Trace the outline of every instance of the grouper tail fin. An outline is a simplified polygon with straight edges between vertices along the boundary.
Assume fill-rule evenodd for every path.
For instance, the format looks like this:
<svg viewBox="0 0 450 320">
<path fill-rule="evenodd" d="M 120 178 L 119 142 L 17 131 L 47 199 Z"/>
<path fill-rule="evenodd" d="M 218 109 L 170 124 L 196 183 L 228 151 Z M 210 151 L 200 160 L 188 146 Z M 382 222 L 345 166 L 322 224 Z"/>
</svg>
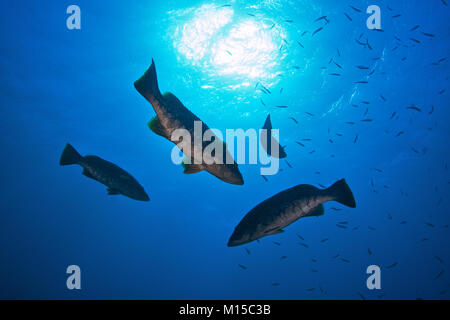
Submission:
<svg viewBox="0 0 450 320">
<path fill-rule="evenodd" d="M 156 70 L 154 62 L 152 58 L 152 64 L 148 69 L 139 79 L 134 82 L 134 85 L 137 91 L 149 101 L 155 97 L 160 96 L 161 94 L 158 86 Z"/>
<path fill-rule="evenodd" d="M 344 205 L 352 208 L 356 208 L 356 203 L 352 192 L 350 188 L 347 184 L 345 180 L 346 179 L 341 179 L 325 190 L 325 192 L 329 195 L 334 198 L 334 200 Z"/>
<path fill-rule="evenodd" d="M 75 149 L 74 147 L 67 143 L 62 153 L 60 160 L 60 164 L 61 166 L 68 165 L 76 164 L 80 162 L 83 158 Z"/>
</svg>

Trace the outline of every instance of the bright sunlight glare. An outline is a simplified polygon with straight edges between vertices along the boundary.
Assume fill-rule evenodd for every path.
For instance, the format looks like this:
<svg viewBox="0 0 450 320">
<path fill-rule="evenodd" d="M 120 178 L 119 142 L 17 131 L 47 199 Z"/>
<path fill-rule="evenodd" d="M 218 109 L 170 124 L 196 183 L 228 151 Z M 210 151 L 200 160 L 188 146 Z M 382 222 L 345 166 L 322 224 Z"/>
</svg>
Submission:
<svg viewBox="0 0 450 320">
<path fill-rule="evenodd" d="M 235 84 L 228 86 L 232 89 L 250 85 L 250 81 L 262 80 L 270 87 L 276 83 L 279 70 L 280 62 L 287 54 L 285 48 L 286 34 L 283 28 L 266 18 L 262 17 L 250 17 L 237 15 L 231 7 L 216 7 L 212 5 L 204 5 L 190 12 L 187 22 L 183 25 L 176 28 L 174 43 L 175 47 L 192 65 L 202 67 L 204 72 L 211 76 L 215 75 L 235 80 Z"/>
</svg>

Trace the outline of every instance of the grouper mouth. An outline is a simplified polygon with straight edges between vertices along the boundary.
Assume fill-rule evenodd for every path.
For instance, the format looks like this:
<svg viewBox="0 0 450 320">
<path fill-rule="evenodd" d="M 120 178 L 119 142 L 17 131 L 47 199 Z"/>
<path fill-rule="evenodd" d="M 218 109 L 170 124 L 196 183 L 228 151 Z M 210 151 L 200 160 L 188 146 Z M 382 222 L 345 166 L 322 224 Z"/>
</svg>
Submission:
<svg viewBox="0 0 450 320">
<path fill-rule="evenodd" d="M 205 169 L 205 170 L 216 177 L 217 178 L 227 183 L 235 185 L 244 185 L 244 181 L 242 176 L 240 172 L 236 173 L 231 173 L 227 172 L 223 173 L 224 172 L 218 172 L 215 170 L 208 170 L 208 168 Z"/>
<path fill-rule="evenodd" d="M 254 239 L 245 240 L 237 239 L 233 238 L 235 237 L 234 233 L 230 238 L 227 244 L 228 247 L 233 247 L 249 243 L 253 241 Z"/>
<path fill-rule="evenodd" d="M 145 201 L 149 201 L 150 199 L 148 195 L 146 194 L 144 195 L 138 199 L 136 200 Z"/>
<path fill-rule="evenodd" d="M 229 240 L 227 246 L 229 247 L 233 247 L 237 246 L 241 244 L 239 241 L 231 240 Z"/>
<path fill-rule="evenodd" d="M 227 179 L 223 181 L 227 182 L 231 184 L 238 185 L 244 185 L 244 182 L 242 177 L 237 177 L 239 178 Z"/>
<path fill-rule="evenodd" d="M 148 195 L 144 192 L 144 193 L 137 195 L 136 194 L 128 195 L 127 196 L 135 200 L 147 202 L 148 201 L 150 201 L 150 199 Z"/>
<path fill-rule="evenodd" d="M 240 172 L 236 172 L 238 173 L 233 173 L 231 174 L 225 173 L 225 176 L 215 176 L 217 177 L 225 182 L 236 185 L 243 185 L 244 183 L 243 177 L 242 176 Z M 214 173 L 213 174 L 214 176 Z"/>
</svg>

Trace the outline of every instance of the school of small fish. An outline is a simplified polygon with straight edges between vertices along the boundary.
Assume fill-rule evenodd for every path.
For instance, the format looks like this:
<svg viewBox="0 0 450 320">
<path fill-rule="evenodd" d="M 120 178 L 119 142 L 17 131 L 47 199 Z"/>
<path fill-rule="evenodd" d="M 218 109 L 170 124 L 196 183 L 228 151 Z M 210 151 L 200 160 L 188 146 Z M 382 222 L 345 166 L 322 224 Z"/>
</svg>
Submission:
<svg viewBox="0 0 450 320">
<path fill-rule="evenodd" d="M 321 217 L 324 213 L 323 202 L 335 201 L 347 207 L 356 208 L 356 202 L 344 178 L 329 186 L 317 183 L 320 189 L 312 185 L 300 184 L 280 192 L 258 204 L 245 215 L 236 227 L 228 242 L 228 246 L 232 247 L 246 244 L 255 240 L 259 244 L 262 237 L 281 234 L 287 226 L 301 218 L 308 217 Z M 150 130 L 169 141 L 171 133 L 181 127 L 192 131 L 193 121 L 200 120 L 171 93 L 160 94 L 154 61 L 149 68 L 135 83 L 136 90 L 153 106 L 156 116 L 148 123 Z M 136 200 L 149 201 L 149 197 L 142 186 L 128 173 L 112 163 L 95 156 L 81 156 L 69 143 L 65 148 L 60 160 L 61 165 L 77 164 L 84 168 L 82 174 L 105 185 L 109 195 L 121 194 Z M 355 111 L 363 110 L 359 114 L 341 124 L 357 129 L 361 126 L 370 126 L 373 122 L 382 121 L 396 122 L 400 117 L 408 117 L 413 121 L 414 117 L 425 114 L 431 116 L 438 107 L 434 105 L 429 106 L 410 104 L 396 107 L 383 117 L 372 116 L 370 108 L 378 103 L 389 104 L 389 94 L 381 91 L 375 95 L 377 100 L 365 99 L 351 105 Z M 347 80 L 351 85 L 362 86 L 370 85 L 369 77 L 377 74 L 376 63 L 383 56 L 374 56 L 372 60 L 373 64 L 356 64 L 352 66 L 345 66 L 340 60 L 342 53 L 338 47 L 335 53 L 328 62 L 328 66 L 321 68 L 333 79 Z M 413 48 L 437 37 L 435 34 L 422 30 L 422 26 L 416 25 L 407 28 L 409 35 L 403 39 L 384 30 L 363 31 L 353 44 L 359 46 L 369 53 L 377 51 L 371 40 L 374 32 L 396 41 L 392 51 L 404 48 Z M 321 37 L 332 24 L 334 20 L 345 19 L 346 23 L 354 23 L 355 16 L 362 14 L 364 10 L 348 4 L 347 10 L 341 16 L 323 15 L 314 20 L 316 27 L 312 30 L 304 30 L 301 35 L 302 39 L 296 40 L 296 45 L 303 49 L 307 48 L 309 42 Z M 236 163 L 224 165 L 200 165 L 183 163 L 184 174 L 190 174 L 205 171 L 225 182 L 236 185 L 244 184 L 243 178 Z M 271 118 L 269 113 L 262 128 L 267 130 L 267 144 L 263 146 L 267 154 L 271 156 L 271 146 L 276 146 L 279 152 L 277 158 L 283 159 L 289 171 L 295 167 L 286 159 L 288 156 L 284 149 L 271 135 L 272 125 Z M 365 137 L 356 131 L 354 136 L 346 137 L 341 131 L 328 128 L 327 144 L 338 144 L 345 140 L 353 144 L 361 143 Z M 381 176 L 385 171 L 377 166 L 369 169 L 373 176 L 368 184 L 372 192 L 376 194 L 390 187 Z M 377 232 L 379 226 L 368 225 L 358 226 L 347 220 L 341 220 L 334 225 L 344 233 L 361 228 L 370 232 Z M 297 233 L 298 243 L 305 251 L 312 251 L 317 245 L 325 246 L 334 239 L 328 237 L 322 238 L 315 244 L 310 243 L 301 235 Z M 432 282 L 444 276 L 446 263 L 442 258 L 434 253 L 430 253 L 433 261 L 438 267 L 439 271 L 430 277 Z M 310 154 L 317 152 L 311 138 L 298 138 L 295 143 Z M 259 80 L 253 89 L 265 95 L 274 95 L 274 89 Z M 385 130 L 385 134 L 396 140 L 409 132 L 404 128 L 398 128 L 391 126 L 396 129 Z M 351 257 L 334 252 L 329 257 L 337 263 L 352 264 Z M 406 226 L 409 221 L 398 218 L 392 213 L 387 213 L 387 221 Z M 306 291 L 312 293 L 326 295 L 327 291 L 321 284 L 316 287 L 308 287 Z M 426 146 L 411 146 L 411 152 L 417 155 L 424 156 L 427 152 Z M 385 270 L 396 269 L 402 265 L 396 261 L 387 261 L 381 267 Z M 448 228 L 448 225 L 440 226 L 431 221 L 424 221 L 424 228 L 431 230 L 439 228 Z M 431 63 L 434 68 L 447 62 L 447 57 L 440 57 Z M 387 5 L 387 11 L 392 12 L 391 19 L 401 19 L 402 15 Z M 251 272 L 251 266 L 240 263 L 236 265 L 244 272 Z M 289 105 L 281 104 L 274 106 L 275 110 L 289 110 Z M 312 119 L 317 118 L 313 112 L 303 110 L 305 117 Z M 289 116 L 292 125 L 299 125 L 302 119 Z M 374 257 L 378 253 L 372 248 L 367 248 L 367 256 Z M 359 291 L 355 291 L 355 297 L 365 300 L 367 298 Z M 284 18 L 280 23 L 296 24 L 294 20 Z M 279 254 L 279 261 L 290 260 L 286 254 Z M 428 233 L 427 237 L 420 238 L 417 242 L 427 242 L 432 235 Z M 271 281 L 267 284 L 275 287 L 282 286 L 280 282 Z M 329 209 L 339 214 L 343 207 L 332 207 Z M 244 247 L 247 258 L 252 256 L 250 248 Z M 446 94 L 446 88 L 442 88 L 435 94 L 440 95 Z M 360 76 L 354 79 L 349 78 L 350 74 L 355 74 L 355 69 Z M 320 273 L 320 268 L 315 266 L 309 272 Z M 273 245 L 282 248 L 281 241 L 272 241 Z M 318 259 L 311 257 L 311 262 L 317 265 Z M 388 294 L 383 292 L 377 296 L 381 299 Z M 401 191 L 401 197 L 408 197 L 407 192 Z M 261 176 L 264 181 L 269 183 L 267 176 Z M 295 70 L 300 70 L 300 66 L 291 66 Z M 256 14 L 248 13 L 250 17 L 256 18 Z M 264 100 L 260 98 L 261 105 L 266 106 Z M 441 0 L 443 5 L 447 7 L 447 1 Z M 402 57 L 399 62 L 405 61 L 408 57 Z M 279 95 L 283 93 L 283 88 L 279 88 Z M 320 176 L 321 172 L 316 170 L 315 174 Z M 225 51 L 232 57 L 233 52 Z M 289 47 L 286 40 L 283 46 Z M 440 197 L 437 206 L 443 201 Z M 439 292 L 445 294 L 445 289 Z M 444 171 L 448 170 L 447 163 Z"/>
</svg>

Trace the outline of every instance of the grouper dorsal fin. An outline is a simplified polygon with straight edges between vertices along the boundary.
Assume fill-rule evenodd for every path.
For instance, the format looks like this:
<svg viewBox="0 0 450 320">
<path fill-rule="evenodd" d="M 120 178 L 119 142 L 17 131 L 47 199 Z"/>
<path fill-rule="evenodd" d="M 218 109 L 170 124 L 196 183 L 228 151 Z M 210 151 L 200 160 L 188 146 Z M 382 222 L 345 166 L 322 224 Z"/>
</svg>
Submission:
<svg viewBox="0 0 450 320">
<path fill-rule="evenodd" d="M 315 217 L 324 215 L 324 208 L 323 204 L 321 204 L 319 205 L 306 215 L 303 217 L 317 216 Z"/>
<path fill-rule="evenodd" d="M 272 129 L 271 118 L 270 119 L 270 115 L 269 113 L 265 121 L 263 128 L 264 129 L 268 130 L 268 131 Z"/>
<path fill-rule="evenodd" d="M 165 137 L 165 131 L 160 122 L 157 116 L 155 116 L 148 122 L 148 126 L 150 129 L 150 130 L 159 135 Z"/>
</svg>

